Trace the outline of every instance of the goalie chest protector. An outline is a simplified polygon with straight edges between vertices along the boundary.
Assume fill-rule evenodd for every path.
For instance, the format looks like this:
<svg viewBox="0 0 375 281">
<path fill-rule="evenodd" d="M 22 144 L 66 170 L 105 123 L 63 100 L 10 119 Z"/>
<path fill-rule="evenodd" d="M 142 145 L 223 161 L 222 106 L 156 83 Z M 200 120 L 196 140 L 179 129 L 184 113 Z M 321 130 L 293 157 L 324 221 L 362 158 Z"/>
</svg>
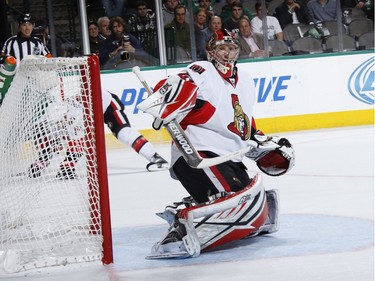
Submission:
<svg viewBox="0 0 375 281">
<path fill-rule="evenodd" d="M 197 99 L 205 101 L 205 109 L 199 110 L 190 113 L 183 121 L 187 126 L 185 131 L 197 150 L 206 150 L 211 151 L 220 155 L 224 155 L 240 149 L 246 146 L 250 138 L 253 110 L 256 95 L 253 79 L 242 69 L 239 70 L 235 81 L 227 81 L 220 76 L 211 62 L 201 61 L 190 64 L 187 68 L 187 72 L 198 87 L 197 95 Z M 242 156 L 240 156 L 233 161 L 242 161 Z"/>
</svg>

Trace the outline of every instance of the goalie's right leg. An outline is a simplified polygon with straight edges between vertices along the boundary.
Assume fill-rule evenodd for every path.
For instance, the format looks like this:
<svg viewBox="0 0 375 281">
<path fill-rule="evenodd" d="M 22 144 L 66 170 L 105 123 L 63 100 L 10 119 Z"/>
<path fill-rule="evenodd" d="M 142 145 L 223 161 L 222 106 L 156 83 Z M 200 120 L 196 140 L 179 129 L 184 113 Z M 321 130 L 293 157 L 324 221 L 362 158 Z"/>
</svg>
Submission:
<svg viewBox="0 0 375 281">
<path fill-rule="evenodd" d="M 202 250 L 208 250 L 245 237 L 259 234 L 259 231 L 266 222 L 268 217 L 268 210 L 266 200 L 266 193 L 263 186 L 261 176 L 257 175 L 250 184 L 240 191 L 225 196 L 208 203 L 192 206 L 178 211 L 174 210 L 176 219 L 172 224 L 168 234 L 153 246 L 151 253 L 147 258 L 162 258 L 198 256 Z M 173 213 L 169 207 L 161 216 L 168 221 Z"/>
</svg>

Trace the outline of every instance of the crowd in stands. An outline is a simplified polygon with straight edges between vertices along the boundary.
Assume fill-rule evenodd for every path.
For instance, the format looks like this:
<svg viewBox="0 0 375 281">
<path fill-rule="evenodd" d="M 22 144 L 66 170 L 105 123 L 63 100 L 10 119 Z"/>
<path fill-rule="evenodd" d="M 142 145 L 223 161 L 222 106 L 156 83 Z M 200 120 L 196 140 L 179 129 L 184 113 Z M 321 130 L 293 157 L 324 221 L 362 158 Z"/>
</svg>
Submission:
<svg viewBox="0 0 375 281">
<path fill-rule="evenodd" d="M 206 60 L 205 46 L 208 39 L 214 31 L 222 27 L 235 34 L 240 42 L 240 59 L 264 57 L 272 55 L 272 46 L 277 46 L 271 41 L 281 41 L 286 47 L 285 55 L 297 54 L 292 47 L 295 40 L 306 37 L 312 37 L 321 41 L 323 53 L 325 41 L 330 35 L 337 35 L 337 20 L 342 20 L 344 34 L 353 37 L 354 43 L 358 47 L 358 34 L 351 33 L 351 22 L 362 20 L 370 21 L 363 28 L 363 34 L 369 29 L 373 32 L 373 27 L 366 27 L 372 25 L 374 13 L 372 0 L 340 0 L 341 12 L 337 13 L 337 0 L 274 0 L 266 1 L 264 6 L 260 0 L 196 0 L 190 3 L 186 0 L 163 0 L 162 12 L 166 43 L 174 51 L 172 59 L 167 63 L 179 63 L 188 62 L 194 59 L 201 60 Z M 99 55 L 102 69 L 128 68 L 135 64 L 143 66 L 159 64 L 159 52 L 157 30 L 158 24 L 152 1 L 140 0 L 134 2 L 132 12 L 118 14 L 120 10 L 109 12 L 88 24 L 91 52 Z M 47 29 L 47 35 L 43 38 L 48 38 L 48 27 L 43 21 L 40 25 Z M 363 48 L 374 49 L 373 45 L 369 44 Z M 328 22 L 336 21 L 336 26 L 331 24 L 328 28 Z M 270 44 L 266 44 L 268 48 L 264 50 L 267 39 Z M 57 55 L 64 55 L 59 49 Z M 308 46 L 306 49 L 304 53 L 309 53 Z M 48 47 L 48 39 L 45 43 Z"/>
</svg>

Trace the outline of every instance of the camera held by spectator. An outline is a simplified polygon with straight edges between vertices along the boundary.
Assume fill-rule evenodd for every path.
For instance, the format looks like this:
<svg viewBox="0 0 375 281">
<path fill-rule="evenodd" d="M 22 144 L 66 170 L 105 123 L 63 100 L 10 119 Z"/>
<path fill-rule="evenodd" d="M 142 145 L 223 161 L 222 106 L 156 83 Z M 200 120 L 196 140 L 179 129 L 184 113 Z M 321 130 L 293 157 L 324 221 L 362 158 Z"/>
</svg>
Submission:
<svg viewBox="0 0 375 281">
<path fill-rule="evenodd" d="M 120 54 L 120 56 L 121 60 L 125 61 L 129 60 L 130 57 L 128 51 L 124 50 L 122 50 Z M 127 35 L 123 35 L 122 42 L 122 46 L 124 47 L 129 44 L 130 44 L 130 37 Z"/>
</svg>

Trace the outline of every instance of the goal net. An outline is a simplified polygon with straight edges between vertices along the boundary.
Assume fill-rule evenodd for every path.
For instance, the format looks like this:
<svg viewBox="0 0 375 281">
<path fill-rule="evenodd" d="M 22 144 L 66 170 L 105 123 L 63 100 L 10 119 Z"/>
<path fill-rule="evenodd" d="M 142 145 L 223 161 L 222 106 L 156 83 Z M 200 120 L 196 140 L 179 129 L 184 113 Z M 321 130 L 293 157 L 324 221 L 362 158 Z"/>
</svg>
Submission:
<svg viewBox="0 0 375 281">
<path fill-rule="evenodd" d="M 107 264 L 112 262 L 111 236 L 109 210 L 108 190 L 100 84 L 99 62 L 96 56 L 75 58 L 48 58 L 31 56 L 22 60 L 6 96 L 0 109 L 0 272 L 17 272 L 36 268 L 85 262 L 100 261 Z"/>
</svg>

